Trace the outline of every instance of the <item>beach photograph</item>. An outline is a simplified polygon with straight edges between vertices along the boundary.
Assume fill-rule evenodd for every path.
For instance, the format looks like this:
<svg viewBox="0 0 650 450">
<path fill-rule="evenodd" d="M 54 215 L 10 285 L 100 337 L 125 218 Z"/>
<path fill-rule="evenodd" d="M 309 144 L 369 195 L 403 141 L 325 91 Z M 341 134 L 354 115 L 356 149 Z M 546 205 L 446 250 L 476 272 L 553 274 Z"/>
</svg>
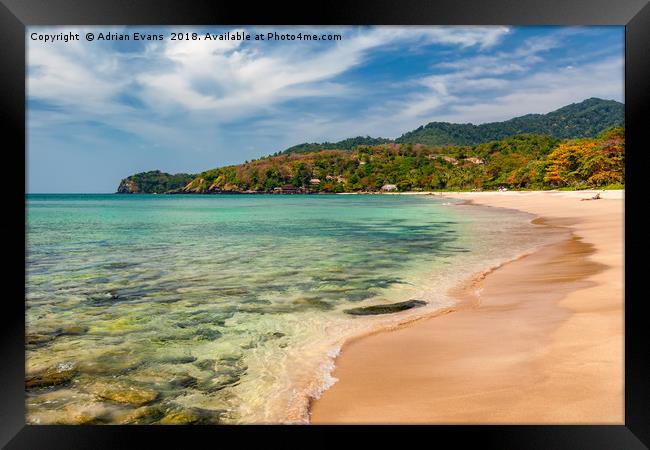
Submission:
<svg viewBox="0 0 650 450">
<path fill-rule="evenodd" d="M 457 425 L 625 425 L 624 203 L 625 193 L 625 27 L 609 26 L 27 26 L 26 31 L 25 421 L 29 425 L 381 425 L 404 424 Z"/>
</svg>

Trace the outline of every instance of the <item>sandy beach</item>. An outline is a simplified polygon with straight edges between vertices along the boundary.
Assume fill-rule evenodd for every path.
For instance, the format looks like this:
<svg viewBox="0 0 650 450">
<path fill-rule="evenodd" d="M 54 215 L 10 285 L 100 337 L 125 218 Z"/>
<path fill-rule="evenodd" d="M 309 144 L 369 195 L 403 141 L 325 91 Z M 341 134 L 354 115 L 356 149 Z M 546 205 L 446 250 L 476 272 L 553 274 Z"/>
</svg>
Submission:
<svg viewBox="0 0 650 450">
<path fill-rule="evenodd" d="M 596 191 L 562 192 L 524 192 L 446 193 L 449 198 L 470 200 L 475 204 L 516 209 L 534 214 L 540 226 L 568 227 L 567 239 L 506 264 L 458 291 L 460 306 L 455 312 L 413 322 L 395 330 L 382 332 L 347 342 L 337 360 L 333 375 L 339 381 L 311 405 L 311 424 L 396 423 L 477 424 L 624 424 L 624 319 L 623 280 L 624 208 L 623 191 L 603 191 L 600 200 L 580 201 L 594 195 Z"/>
</svg>

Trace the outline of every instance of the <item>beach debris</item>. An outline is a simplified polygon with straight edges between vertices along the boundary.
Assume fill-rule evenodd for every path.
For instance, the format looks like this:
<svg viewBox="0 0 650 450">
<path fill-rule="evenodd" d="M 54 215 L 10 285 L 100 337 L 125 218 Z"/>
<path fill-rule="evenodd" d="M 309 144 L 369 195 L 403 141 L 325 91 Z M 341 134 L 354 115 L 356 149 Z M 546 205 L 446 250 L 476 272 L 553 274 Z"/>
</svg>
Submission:
<svg viewBox="0 0 650 450">
<path fill-rule="evenodd" d="M 390 304 L 372 305 L 374 306 L 361 307 L 344 310 L 345 313 L 352 315 L 374 315 L 394 313 L 399 312 L 413 308 L 423 306 L 427 304 L 426 301 L 412 299 L 407 301 Z"/>
<path fill-rule="evenodd" d="M 582 198 L 581 201 L 583 201 L 596 200 L 601 199 L 600 193 L 598 191 L 593 197 L 589 198 Z"/>
</svg>

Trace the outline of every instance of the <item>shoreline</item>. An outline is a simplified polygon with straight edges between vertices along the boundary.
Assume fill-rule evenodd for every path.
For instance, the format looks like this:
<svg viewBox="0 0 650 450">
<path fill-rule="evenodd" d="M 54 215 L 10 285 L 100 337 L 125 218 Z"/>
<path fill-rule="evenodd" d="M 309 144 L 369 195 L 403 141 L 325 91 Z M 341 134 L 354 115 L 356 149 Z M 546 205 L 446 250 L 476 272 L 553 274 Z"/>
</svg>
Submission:
<svg viewBox="0 0 650 450">
<path fill-rule="evenodd" d="M 508 191 L 503 193 L 489 192 L 443 193 L 445 197 L 464 200 L 477 204 L 515 209 L 533 214 L 546 225 L 568 228 L 571 238 L 533 250 L 487 271 L 476 284 L 474 275 L 461 284 L 480 287 L 481 305 L 461 306 L 468 289 L 459 295 L 459 306 L 446 313 L 425 317 L 398 327 L 347 341 L 338 356 L 333 374 L 339 381 L 310 404 L 311 423 L 623 423 L 623 320 L 622 255 L 623 191 L 603 191 L 601 201 L 580 202 L 597 191 Z M 407 195 L 432 195 L 428 193 L 408 193 Z"/>
</svg>

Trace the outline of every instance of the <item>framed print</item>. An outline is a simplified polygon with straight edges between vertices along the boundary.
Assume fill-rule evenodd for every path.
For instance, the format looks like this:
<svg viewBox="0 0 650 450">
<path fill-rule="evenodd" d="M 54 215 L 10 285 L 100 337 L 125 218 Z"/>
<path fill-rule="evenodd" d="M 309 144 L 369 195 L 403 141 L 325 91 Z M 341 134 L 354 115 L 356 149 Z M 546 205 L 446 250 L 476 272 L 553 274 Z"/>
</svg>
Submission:
<svg viewBox="0 0 650 450">
<path fill-rule="evenodd" d="M 13 143 L 6 146 L 9 208 L 4 225 L 9 247 L 3 342 L 2 444 L 9 448 L 119 448 L 135 446 L 138 438 L 182 446 L 190 439 L 248 438 L 247 430 L 288 443 L 358 431 L 397 445 L 410 433 L 502 448 L 645 448 L 648 444 L 648 354 L 641 336 L 641 259 L 639 209 L 645 138 L 641 116 L 648 111 L 649 8 L 645 1 L 589 2 L 399 3 L 358 1 L 350 4 L 298 6 L 157 2 L 2 1 L 3 114 Z"/>
</svg>

